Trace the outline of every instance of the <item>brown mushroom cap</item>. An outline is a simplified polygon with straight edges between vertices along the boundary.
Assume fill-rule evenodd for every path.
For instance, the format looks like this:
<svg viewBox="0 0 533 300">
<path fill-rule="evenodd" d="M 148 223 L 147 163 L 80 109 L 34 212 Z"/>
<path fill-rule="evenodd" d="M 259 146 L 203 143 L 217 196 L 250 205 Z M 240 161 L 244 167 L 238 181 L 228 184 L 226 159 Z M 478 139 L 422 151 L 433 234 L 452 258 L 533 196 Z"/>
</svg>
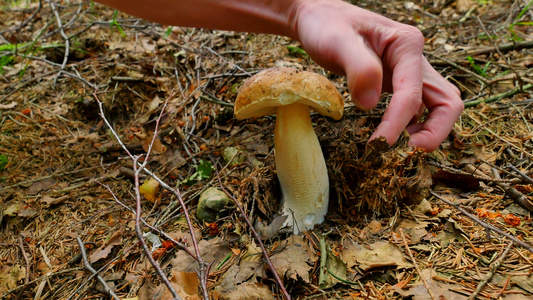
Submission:
<svg viewBox="0 0 533 300">
<path fill-rule="evenodd" d="M 241 87 L 235 103 L 234 111 L 237 119 L 243 119 L 267 115 L 276 114 L 276 107 L 296 103 L 307 104 L 314 110 L 322 115 L 331 117 L 337 120 L 341 118 L 343 114 L 344 102 L 342 97 L 336 88 L 327 78 L 315 73 L 284 67 L 282 68 L 271 68 L 260 72 L 248 79 Z"/>
</svg>

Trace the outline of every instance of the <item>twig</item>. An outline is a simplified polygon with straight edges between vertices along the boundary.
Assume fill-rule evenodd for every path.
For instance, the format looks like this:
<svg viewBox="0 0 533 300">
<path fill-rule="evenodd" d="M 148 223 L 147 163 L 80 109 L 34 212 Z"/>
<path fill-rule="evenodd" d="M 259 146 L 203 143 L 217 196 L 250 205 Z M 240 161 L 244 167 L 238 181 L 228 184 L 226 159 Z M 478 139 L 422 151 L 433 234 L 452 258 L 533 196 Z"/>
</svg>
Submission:
<svg viewBox="0 0 533 300">
<path fill-rule="evenodd" d="M 489 47 L 481 49 L 472 50 L 468 50 L 463 52 L 458 52 L 455 54 L 460 55 L 467 55 L 472 56 L 484 54 L 490 54 L 499 50 L 500 52 L 517 51 L 519 50 L 533 47 L 533 40 L 530 40 L 526 41 L 516 42 L 512 42 L 505 44 L 504 44 L 497 46 Z"/>
<path fill-rule="evenodd" d="M 411 260 L 425 287 L 427 291 L 431 298 L 431 299 L 435 300 L 437 299 L 430 288 L 428 283 L 424 277 L 423 277 L 420 269 L 409 247 L 405 236 L 403 232 L 402 228 L 398 228 L 401 235 L 406 251 L 408 254 Z"/>
<path fill-rule="evenodd" d="M 496 272 L 499 267 L 501 266 L 509 251 L 512 247 L 513 246 L 513 242 L 511 241 L 506 248 L 499 258 L 490 265 L 490 269 L 489 273 L 487 273 L 484 279 L 477 285 L 476 289 L 468 298 L 468 300 L 472 300 L 476 299 L 476 298 L 487 283 L 492 279 Z"/>
<path fill-rule="evenodd" d="M 429 193 L 445 203 L 454 207 L 466 216 L 486 229 L 491 230 L 509 239 L 515 243 L 523 247 L 532 253 L 533 253 L 533 247 L 527 243 L 524 242 L 511 235 L 496 227 L 490 224 L 484 222 L 479 219 L 465 210 L 465 209 L 441 196 L 433 191 Z"/>
<path fill-rule="evenodd" d="M 516 76 L 516 78 L 519 82 L 521 88 L 523 85 L 523 81 L 519 74 L 515 69 L 509 62 L 496 45 L 494 40 L 479 17 L 480 16 L 476 16 L 477 19 L 482 28 L 492 44 L 502 59 L 503 57 L 504 59 L 504 60 L 507 65 Z"/>
<path fill-rule="evenodd" d="M 85 269 L 96 275 L 97 280 L 101 283 L 106 293 L 114 299 L 120 300 L 118 296 L 110 289 L 106 282 L 91 265 L 88 260 L 87 255 L 85 251 L 85 247 L 83 242 L 82 241 L 79 237 L 76 237 L 82 256 Z"/>
<path fill-rule="evenodd" d="M 30 281 L 28 284 L 33 284 L 37 282 L 44 280 L 42 279 L 47 279 L 53 276 L 57 276 L 63 274 L 71 272 L 76 272 L 81 270 L 81 268 L 73 268 L 69 269 L 58 271 L 54 273 L 51 273 L 43 275 Z M 0 294 L 0 299 L 6 299 L 8 295 L 9 295 L 19 290 L 24 287 L 24 285 L 20 285 L 16 287 L 7 291 L 3 294 Z"/>
<path fill-rule="evenodd" d="M 423 52 L 437 59 L 439 59 L 454 67 L 467 73 L 474 77 L 481 82 L 484 86 L 488 84 L 488 79 L 479 75 L 464 67 L 463 67 L 456 63 L 448 59 L 430 52 Z"/>
<path fill-rule="evenodd" d="M 39 0 L 39 4 L 38 7 L 32 15 L 21 23 L 18 27 L 14 28 L 7 29 L 2 31 L 0 31 L 0 35 L 7 32 L 14 31 L 18 31 L 27 25 L 30 21 L 34 19 L 37 14 L 39 13 L 42 8 L 42 0 Z"/>
<path fill-rule="evenodd" d="M 497 183 L 502 182 L 513 184 L 515 184 L 521 182 L 518 178 L 508 179 L 499 179 L 493 178 L 484 174 L 482 175 L 478 175 L 471 172 L 468 172 L 448 166 L 433 161 L 429 161 L 428 164 L 432 165 L 441 169 L 449 171 L 450 173 L 470 176 L 475 179 L 481 180 L 485 182 L 493 182 Z"/>
<path fill-rule="evenodd" d="M 140 172 L 144 169 L 144 167 L 138 168 L 138 161 L 139 157 L 135 156 L 133 160 L 133 168 L 135 175 L 135 194 L 136 202 L 135 225 L 135 229 L 137 237 L 148 259 L 154 268 L 156 272 L 165 285 L 166 285 L 174 299 L 182 300 L 181 299 L 168 279 L 157 262 L 153 257 L 150 250 L 144 241 L 144 237 L 140 226 L 141 205 L 141 197 L 139 189 L 140 186 L 139 181 L 139 176 Z"/>
<path fill-rule="evenodd" d="M 69 38 L 65 33 L 64 31 L 62 22 L 58 12 L 55 5 L 54 0 L 50 0 L 50 5 L 52 12 L 53 12 L 57 22 L 61 37 L 65 40 L 65 51 L 63 61 L 61 65 L 61 70 L 64 70 L 68 60 L 70 48 L 70 43 Z"/>
<path fill-rule="evenodd" d="M 186 252 L 192 257 L 196 260 L 198 260 L 196 256 L 188 249 L 187 245 L 179 242 L 174 239 L 164 232 L 146 222 L 143 218 L 140 218 L 141 222 L 148 227 L 153 230 L 162 235 L 167 239 L 173 242 L 179 249 L 184 251 Z M 101 186 L 105 187 L 110 193 L 116 202 L 123 207 L 131 212 L 135 214 L 136 213 L 134 209 L 129 207 L 120 201 L 116 196 L 109 186 L 98 182 Z"/>
<path fill-rule="evenodd" d="M 502 99 L 510 97 L 523 92 L 529 90 L 533 88 L 533 84 L 528 84 L 524 85 L 520 88 L 516 88 L 503 93 L 498 94 L 485 98 L 472 101 L 464 102 L 465 109 L 466 108 L 468 108 L 473 107 L 481 103 L 489 103 L 496 102 Z"/>
<path fill-rule="evenodd" d="M 522 172 L 517 168 L 513 165 L 509 163 L 507 166 L 513 170 L 513 171 L 517 173 L 524 179 L 530 183 L 532 183 L 533 185 L 533 179 L 524 173 Z"/>
<path fill-rule="evenodd" d="M 26 274 L 24 282 L 24 285 L 18 293 L 15 299 L 17 300 L 22 299 L 23 294 L 29 285 L 29 279 L 31 267 L 31 264 L 27 254 L 24 248 L 24 246 L 23 241 L 21 237 L 19 237 L 19 247 L 20 249 L 26 265 Z"/>
<path fill-rule="evenodd" d="M 497 183 L 497 185 L 504 189 L 507 194 L 530 212 L 533 212 L 533 205 L 526 196 L 517 190 L 513 187 L 507 184 L 503 183 L 499 182 L 501 183 Z M 492 172 L 494 177 L 498 179 L 500 176 L 498 172 L 495 168 L 492 168 Z"/>
<path fill-rule="evenodd" d="M 74 297 L 75 297 L 77 293 L 81 291 L 85 285 L 91 281 L 95 276 L 102 272 L 120 258 L 129 253 L 132 249 L 136 247 L 136 244 L 133 245 L 126 249 L 120 254 L 114 258 L 109 261 L 99 269 L 98 269 L 96 274 L 91 274 L 75 291 L 71 292 L 71 294 L 64 300 L 70 300 Z M 81 256 L 81 251 L 80 254 Z"/>
<path fill-rule="evenodd" d="M 224 187 L 221 180 L 220 175 L 216 166 L 216 163 L 213 163 L 219 184 L 222 191 L 231 198 L 237 207 L 251 230 L 253 235 L 261 249 L 269 267 L 270 267 L 275 278 L 278 283 L 281 290 L 286 300 L 290 300 L 291 298 L 290 294 L 287 291 L 277 272 L 270 259 L 262 241 L 259 235 L 255 229 L 251 221 L 247 216 L 243 208 L 234 196 L 227 191 Z"/>
<path fill-rule="evenodd" d="M 192 242 L 196 255 L 196 259 L 199 265 L 199 269 L 197 272 L 205 299 L 209 299 L 207 288 L 207 277 L 211 266 L 202 259 L 199 249 L 197 240 L 193 229 L 194 229 L 186 206 L 179 190 L 171 187 L 146 168 L 139 168 L 139 172 L 143 171 L 153 178 L 165 189 L 172 193 L 178 200 L 184 213 L 185 218 L 187 222 L 191 237 Z M 103 109 L 103 103 L 99 100 L 96 89 L 93 95 L 98 104 L 100 116 L 119 144 L 130 158 L 135 161 L 135 169 L 137 169 L 137 158 L 135 158 L 124 144 L 118 135 L 105 116 Z M 139 193 L 138 188 L 136 188 L 136 193 Z M 138 181 L 138 173 L 136 177 Z"/>
</svg>

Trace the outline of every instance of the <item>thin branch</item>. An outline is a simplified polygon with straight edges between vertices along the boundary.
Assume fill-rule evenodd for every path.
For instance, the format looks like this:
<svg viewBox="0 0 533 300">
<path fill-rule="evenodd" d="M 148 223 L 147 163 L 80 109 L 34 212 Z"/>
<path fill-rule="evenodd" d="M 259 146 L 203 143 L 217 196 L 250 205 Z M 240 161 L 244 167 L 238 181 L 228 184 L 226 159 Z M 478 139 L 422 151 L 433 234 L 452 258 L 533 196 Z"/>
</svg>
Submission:
<svg viewBox="0 0 533 300">
<path fill-rule="evenodd" d="M 120 300 L 118 296 L 112 291 L 105 281 L 91 265 L 88 260 L 87 255 L 85 251 L 85 247 L 83 242 L 82 241 L 78 236 L 76 239 L 80 248 L 80 249 L 82 256 L 85 269 L 96 275 L 97 280 L 101 283 L 106 293 L 114 299 L 119 300 Z"/>
<path fill-rule="evenodd" d="M 398 228 L 401 235 L 406 251 L 408 254 L 420 278 L 428 293 L 432 300 L 436 300 L 437 299 L 430 288 L 428 283 L 424 277 L 423 277 L 420 269 L 409 247 L 405 236 L 403 232 L 402 228 Z"/>
<path fill-rule="evenodd" d="M 524 242 L 496 227 L 492 225 L 482 221 L 458 205 L 450 201 L 438 194 L 433 191 L 430 191 L 431 194 L 437 198 L 445 203 L 454 207 L 466 216 L 486 229 L 491 230 L 509 239 L 515 243 L 523 247 L 532 253 L 533 253 L 533 247 L 527 243 Z"/>
<path fill-rule="evenodd" d="M 275 268 L 271 261 L 262 241 L 259 235 L 255 229 L 251 221 L 246 214 L 243 208 L 234 196 L 227 191 L 224 187 L 221 180 L 220 175 L 217 168 L 215 163 L 214 163 L 216 175 L 219 182 L 219 185 L 222 191 L 231 198 L 237 207 L 251 230 L 253 235 L 261 249 L 269 267 L 270 267 L 275 278 L 278 283 L 281 290 L 286 300 L 290 300 L 291 298 L 290 294 L 288 293 Z"/>
<path fill-rule="evenodd" d="M 20 249 L 26 265 L 26 273 L 24 281 L 24 285 L 20 291 L 17 294 L 16 300 L 22 299 L 24 291 L 26 290 L 29 285 L 29 279 L 31 267 L 31 263 L 26 252 L 24 247 L 23 240 L 20 236 L 19 239 L 19 247 Z"/>
<path fill-rule="evenodd" d="M 165 189 L 172 193 L 178 200 L 184 213 L 185 218 L 187 222 L 190 233 L 193 246 L 196 254 L 195 256 L 199 266 L 198 275 L 203 293 L 205 299 L 209 299 L 207 288 L 207 279 L 210 269 L 210 265 L 203 260 L 201 256 L 194 230 L 186 205 L 179 190 L 171 187 L 146 168 L 141 166 L 139 172 L 143 171 L 154 179 Z M 103 108 L 103 104 L 98 97 L 95 90 L 93 96 L 98 103 L 100 116 L 119 144 L 131 159 L 134 161 L 135 169 L 137 169 L 137 158 L 134 157 L 124 144 L 118 135 L 105 116 Z M 136 180 L 138 180 L 138 175 L 136 171 Z M 136 193 L 140 192 L 136 187 Z"/>
<path fill-rule="evenodd" d="M 468 298 L 468 300 L 472 300 L 476 299 L 479 294 L 487 283 L 492 279 L 495 274 L 497 270 L 502 264 L 508 253 L 512 247 L 513 246 L 513 242 L 511 241 L 506 248 L 499 258 L 490 265 L 490 270 L 483 279 L 478 285 L 476 289 Z"/>
<path fill-rule="evenodd" d="M 62 64 L 61 65 L 61 70 L 64 70 L 68 60 L 70 48 L 70 43 L 69 38 L 65 33 L 64 31 L 62 22 L 58 12 L 55 5 L 54 0 L 50 0 L 50 6 L 55 17 L 57 22 L 61 37 L 65 40 L 65 52 Z"/>
<path fill-rule="evenodd" d="M 133 168 L 135 175 L 135 190 L 136 205 L 135 222 L 135 231 L 138 239 L 148 259 L 154 268 L 156 272 L 165 285 L 166 285 L 174 299 L 182 300 L 181 299 L 168 279 L 157 262 L 153 257 L 150 250 L 146 244 L 144 240 L 143 232 L 142 232 L 140 224 L 141 223 L 140 218 L 142 208 L 141 207 L 141 197 L 139 189 L 139 175 L 143 168 L 144 167 L 138 168 L 137 166 L 139 157 L 135 155 L 133 162 Z"/>
</svg>

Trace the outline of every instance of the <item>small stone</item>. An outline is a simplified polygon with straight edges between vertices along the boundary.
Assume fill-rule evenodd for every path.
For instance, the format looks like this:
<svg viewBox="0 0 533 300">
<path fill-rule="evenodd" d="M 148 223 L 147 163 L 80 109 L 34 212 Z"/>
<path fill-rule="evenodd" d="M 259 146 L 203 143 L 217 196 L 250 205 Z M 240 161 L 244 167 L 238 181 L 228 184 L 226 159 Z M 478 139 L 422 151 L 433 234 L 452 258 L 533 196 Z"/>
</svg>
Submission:
<svg viewBox="0 0 533 300">
<path fill-rule="evenodd" d="M 223 192 L 216 188 L 209 188 L 200 195 L 200 197 L 197 208 L 197 217 L 200 222 L 205 222 L 210 223 L 214 222 L 222 215 L 233 205 L 233 201 Z"/>
</svg>

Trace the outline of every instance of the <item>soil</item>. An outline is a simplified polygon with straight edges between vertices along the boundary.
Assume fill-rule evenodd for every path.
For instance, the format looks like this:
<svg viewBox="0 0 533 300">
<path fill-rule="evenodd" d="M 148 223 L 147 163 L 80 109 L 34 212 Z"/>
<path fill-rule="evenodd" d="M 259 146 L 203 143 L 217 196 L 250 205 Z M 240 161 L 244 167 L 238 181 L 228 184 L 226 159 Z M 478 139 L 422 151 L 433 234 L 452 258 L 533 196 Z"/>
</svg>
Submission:
<svg viewBox="0 0 533 300">
<path fill-rule="evenodd" d="M 167 27 L 140 20 L 91 2 L 66 2 L 9 1 L 0 6 L 0 299 L 175 299 L 167 284 L 183 299 L 282 299 L 288 295 L 297 299 L 527 299 L 533 298 L 533 182 L 530 169 L 533 162 L 532 114 L 533 67 L 533 3 L 525 0 L 509 1 L 460 0 L 456 1 L 357 1 L 357 5 L 420 29 L 426 38 L 425 55 L 433 66 L 460 89 L 467 108 L 442 146 L 430 153 L 407 146 L 407 133 L 390 149 L 382 139 L 367 143 L 391 96 L 384 94 L 378 107 L 364 113 L 351 104 L 344 78 L 322 69 L 311 60 L 297 42 L 285 37 L 190 28 Z M 312 118 L 327 163 L 331 187 L 330 208 L 325 222 L 295 237 L 282 226 L 285 218 L 278 216 L 281 193 L 274 166 L 274 116 L 238 121 L 233 118 L 233 103 L 240 85 L 250 76 L 272 66 L 288 66 L 324 74 L 346 99 L 345 115 L 339 122 L 313 113 Z M 212 187 L 229 197 L 219 204 L 198 204 L 201 194 Z"/>
</svg>

